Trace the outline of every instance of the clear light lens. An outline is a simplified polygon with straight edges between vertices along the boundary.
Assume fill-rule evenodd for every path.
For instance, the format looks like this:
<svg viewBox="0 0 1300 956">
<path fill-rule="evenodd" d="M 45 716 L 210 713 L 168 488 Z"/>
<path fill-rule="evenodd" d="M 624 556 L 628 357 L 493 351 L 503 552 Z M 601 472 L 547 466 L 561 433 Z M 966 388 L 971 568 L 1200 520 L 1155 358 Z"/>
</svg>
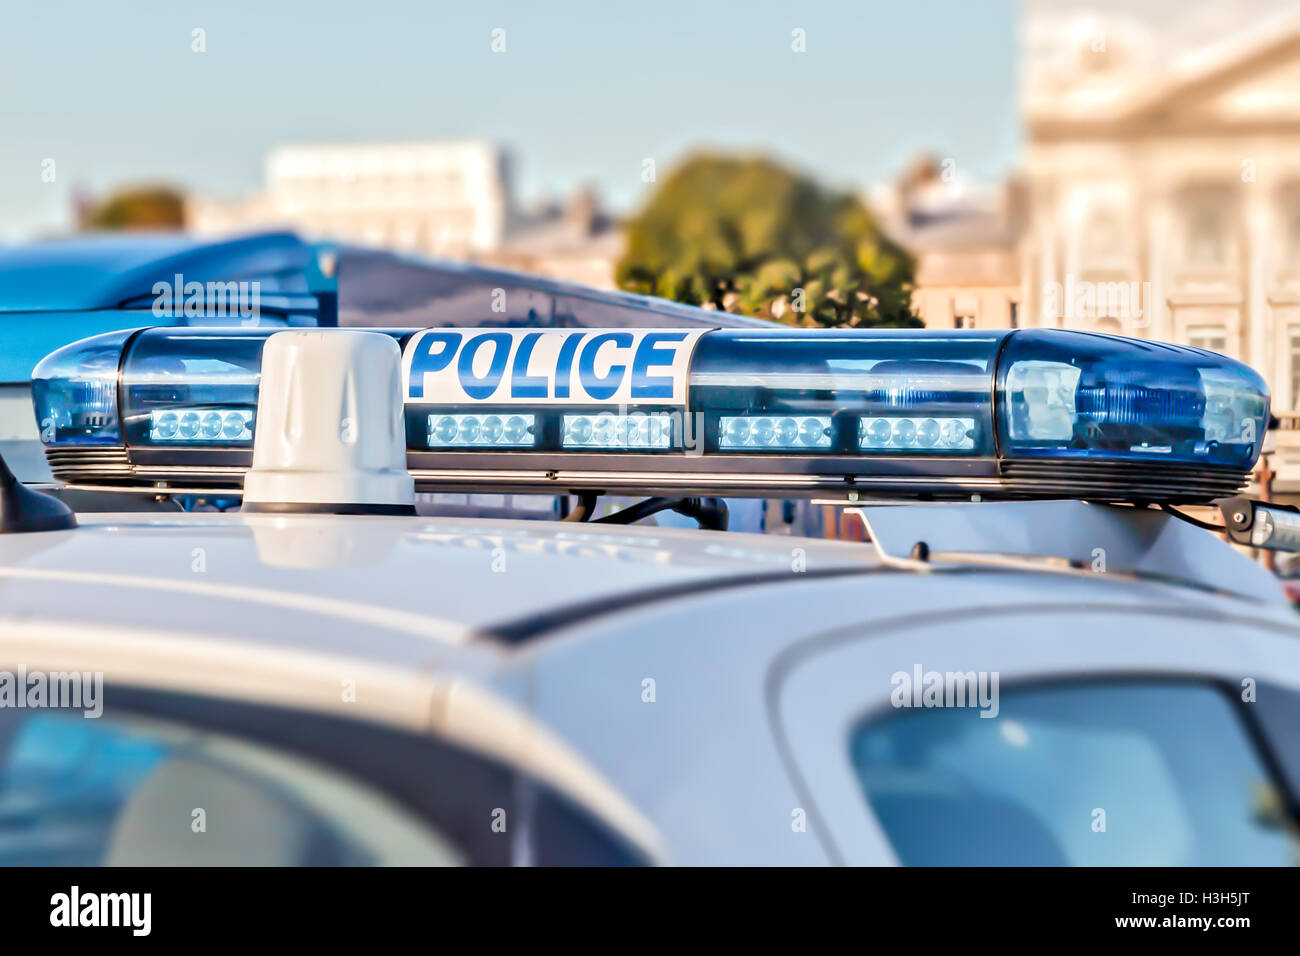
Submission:
<svg viewBox="0 0 1300 956">
<path fill-rule="evenodd" d="M 150 436 L 153 440 L 169 441 L 176 436 L 179 424 L 179 416 L 174 412 L 156 413 L 155 411 Z"/>
<path fill-rule="evenodd" d="M 1199 349 L 1058 330 L 1021 330 L 1010 337 L 1000 362 L 1004 377 L 999 384 L 1000 450 L 1004 457 L 1081 458 L 1116 461 L 1150 461 L 1153 457 L 1190 464 L 1249 468 L 1258 457 L 1269 417 L 1269 392 L 1262 378 L 1247 366 Z"/>
<path fill-rule="evenodd" d="M 608 412 L 589 415 L 564 414 L 562 422 L 564 448 L 649 449 L 666 449 L 671 447 L 672 431 L 670 415 L 662 413 L 633 412 L 625 415 Z"/>
<path fill-rule="evenodd" d="M 502 438 L 506 444 L 515 445 L 525 445 L 533 442 L 531 434 L 534 422 L 532 416 L 525 416 L 513 415 L 505 418 L 503 422 Z"/>
<path fill-rule="evenodd" d="M 1215 369 L 1200 369 L 1205 395 L 1204 425 L 1206 441 L 1223 444 L 1252 443 L 1259 440 L 1258 423 L 1267 419 L 1267 406 L 1258 395 L 1242 388 L 1231 375 Z"/>
<path fill-rule="evenodd" d="M 530 447 L 536 444 L 535 416 L 531 414 L 506 415 L 498 414 L 473 415 L 469 414 L 435 414 L 427 415 L 427 442 L 429 447 Z"/>
<path fill-rule="evenodd" d="M 43 442 L 48 445 L 121 445 L 123 440 L 118 411 L 118 376 L 122 349 L 125 341 L 135 332 L 128 330 L 82 340 L 60 348 L 44 358 L 32 372 L 32 394 L 36 423 Z"/>
<path fill-rule="evenodd" d="M 965 452 L 975 448 L 975 420 L 971 418 L 936 417 L 873 417 L 861 419 L 859 427 L 859 443 L 862 450 L 871 451 L 904 449 L 917 449 L 940 452 Z"/>
<path fill-rule="evenodd" d="M 218 439 L 222 435 L 223 421 L 223 417 L 221 413 L 215 411 L 211 411 L 202 416 L 202 421 L 200 429 L 200 433 L 203 439 L 209 441 Z"/>
<path fill-rule="evenodd" d="M 945 419 L 941 424 L 940 438 L 945 447 L 960 447 L 970 430 L 966 423 L 972 420 L 958 419 Z"/>
<path fill-rule="evenodd" d="M 1280 551 L 1291 551 L 1300 550 L 1300 515 L 1293 511 L 1285 511 L 1262 505 L 1255 505 L 1255 524 L 1251 529 L 1251 544 L 1257 548 L 1267 548 Z"/>
<path fill-rule="evenodd" d="M 1251 534 L 1251 545 L 1258 547 L 1266 547 L 1278 550 L 1294 550 L 1300 547 L 1300 514 L 1261 506 L 1256 506 L 1253 528 Z"/>
<path fill-rule="evenodd" d="M 148 438 L 154 442 L 180 442 L 195 443 L 240 442 L 246 443 L 252 440 L 252 426 L 253 412 L 248 409 L 177 409 L 155 410 L 151 412 Z"/>
<path fill-rule="evenodd" d="M 1014 438 L 1053 441 L 1070 441 L 1077 417 L 1075 396 L 1080 376 L 1080 369 L 1063 362 L 1027 360 L 1012 365 L 1007 377 L 1007 392 L 1023 398 L 1023 413 L 1014 419 Z"/>
<path fill-rule="evenodd" d="M 609 447 L 616 444 L 615 433 L 616 428 L 615 417 L 611 415 L 600 415 L 592 423 L 590 440 L 592 444 L 604 447 Z"/>
<path fill-rule="evenodd" d="M 719 442 L 720 450 L 751 449 L 798 450 L 829 449 L 832 445 L 831 421 L 829 417 L 815 416 L 779 416 L 725 416 L 720 419 Z"/>
</svg>

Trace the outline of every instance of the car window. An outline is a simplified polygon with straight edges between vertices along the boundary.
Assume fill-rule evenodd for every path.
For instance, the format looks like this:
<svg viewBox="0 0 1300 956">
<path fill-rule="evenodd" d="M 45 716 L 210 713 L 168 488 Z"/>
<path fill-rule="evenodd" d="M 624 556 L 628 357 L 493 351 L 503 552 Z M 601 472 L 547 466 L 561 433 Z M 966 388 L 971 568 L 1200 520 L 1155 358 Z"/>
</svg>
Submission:
<svg viewBox="0 0 1300 956">
<path fill-rule="evenodd" d="M 341 257 L 339 279 L 339 325 L 354 327 L 546 327 L 552 324 L 552 298 L 549 292 L 500 274 L 469 269 L 444 269 L 380 254 L 348 252 Z"/>
<path fill-rule="evenodd" d="M 644 856 L 579 805 L 558 792 L 498 762 L 430 736 L 345 718 L 225 700 L 120 687 L 105 687 L 103 716 L 88 719 L 78 711 L 0 709 L 0 865 L 296 865 L 641 864 Z"/>
<path fill-rule="evenodd" d="M 1002 689 L 997 716 L 989 720 L 973 708 L 910 709 L 863 721 L 851 732 L 850 755 L 861 789 L 902 862 L 911 865 L 1283 865 L 1300 863 L 1300 846 L 1286 820 L 1287 800 L 1254 740 L 1241 703 L 1216 686 L 1195 682 L 1089 682 Z"/>
<path fill-rule="evenodd" d="M 0 865 L 449 865 L 463 862 L 463 855 L 418 818 L 369 786 L 288 754 L 223 735 L 199 732 L 175 723 L 137 719 L 87 719 L 78 714 L 43 712 L 26 717 L 11 728 L 0 765 Z"/>
<path fill-rule="evenodd" d="M 662 328 L 672 326 L 673 322 L 655 311 L 614 303 L 602 298 L 590 298 L 568 295 L 555 296 L 554 311 L 555 325 L 564 328 L 635 327 Z M 693 323 L 678 321 L 679 325 L 685 326 Z"/>
</svg>

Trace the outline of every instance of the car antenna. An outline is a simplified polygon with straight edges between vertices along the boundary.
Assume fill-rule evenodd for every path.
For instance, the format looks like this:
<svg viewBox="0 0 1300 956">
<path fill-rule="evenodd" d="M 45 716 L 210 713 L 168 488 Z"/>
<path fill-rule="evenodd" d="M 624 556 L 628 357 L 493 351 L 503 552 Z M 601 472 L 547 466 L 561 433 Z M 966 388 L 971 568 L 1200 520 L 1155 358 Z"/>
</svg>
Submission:
<svg viewBox="0 0 1300 956">
<path fill-rule="evenodd" d="M 23 533 L 71 529 L 77 526 L 75 514 L 66 504 L 54 497 L 27 487 L 18 480 L 0 454 L 0 533 Z"/>
</svg>

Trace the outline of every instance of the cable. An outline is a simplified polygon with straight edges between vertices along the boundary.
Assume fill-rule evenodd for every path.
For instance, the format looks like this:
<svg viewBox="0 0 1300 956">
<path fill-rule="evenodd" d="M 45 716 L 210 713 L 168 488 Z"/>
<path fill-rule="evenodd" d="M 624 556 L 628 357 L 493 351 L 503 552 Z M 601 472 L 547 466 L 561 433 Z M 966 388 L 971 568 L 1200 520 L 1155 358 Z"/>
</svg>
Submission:
<svg viewBox="0 0 1300 956">
<path fill-rule="evenodd" d="M 599 493 L 592 491 L 582 491 L 577 494 L 578 500 L 572 511 L 562 517 L 561 521 L 580 522 L 588 522 L 595 508 Z"/>
<path fill-rule="evenodd" d="M 1215 524 L 1203 521 L 1181 511 L 1167 504 L 1158 505 L 1160 510 L 1197 527 L 1206 530 L 1217 533 L 1225 533 L 1227 529 L 1222 525 Z"/>
<path fill-rule="evenodd" d="M 695 520 L 701 529 L 712 530 L 727 530 L 729 519 L 729 509 L 722 498 L 673 497 L 652 497 L 614 513 L 595 520 L 595 523 L 630 524 L 665 510 L 670 510 Z"/>
<path fill-rule="evenodd" d="M 660 497 L 651 497 L 628 507 L 595 520 L 595 523 L 630 524 L 665 510 L 675 510 L 688 499 L 682 498 Z"/>
</svg>

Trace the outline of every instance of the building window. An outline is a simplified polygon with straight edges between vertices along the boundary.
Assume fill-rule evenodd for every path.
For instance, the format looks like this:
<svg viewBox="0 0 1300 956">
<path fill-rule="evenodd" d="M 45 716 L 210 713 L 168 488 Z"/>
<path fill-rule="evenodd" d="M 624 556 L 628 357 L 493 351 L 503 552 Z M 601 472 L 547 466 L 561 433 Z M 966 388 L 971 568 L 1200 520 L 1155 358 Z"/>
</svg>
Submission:
<svg viewBox="0 0 1300 956">
<path fill-rule="evenodd" d="M 964 314 L 954 315 L 954 328 L 959 329 L 975 329 L 975 319 L 974 315 Z"/>
<path fill-rule="evenodd" d="M 1187 218 L 1186 257 L 1188 265 L 1199 267 L 1221 267 L 1227 264 L 1228 254 L 1225 215 L 1222 203 L 1206 200 L 1196 203 L 1191 209 Z"/>
<path fill-rule="evenodd" d="M 1289 332 L 1290 405 L 1289 410 L 1300 410 L 1300 327 L 1292 327 Z"/>
<path fill-rule="evenodd" d="M 1194 347 L 1222 354 L 1227 354 L 1227 332 L 1223 326 L 1211 325 L 1189 327 L 1187 333 L 1188 344 Z"/>
<path fill-rule="evenodd" d="M 1019 316 L 1019 303 L 1012 300 L 1009 304 L 1009 327 L 1015 329 L 1020 327 Z"/>
<path fill-rule="evenodd" d="M 1285 248 L 1285 258 L 1284 267 L 1291 269 L 1300 268 L 1300 210 L 1291 214 L 1287 229 Z"/>
<path fill-rule="evenodd" d="M 1125 268 L 1127 255 L 1126 234 L 1120 214 L 1115 209 L 1094 209 L 1088 216 L 1081 237 L 1081 255 L 1085 271 L 1111 271 Z"/>
</svg>

